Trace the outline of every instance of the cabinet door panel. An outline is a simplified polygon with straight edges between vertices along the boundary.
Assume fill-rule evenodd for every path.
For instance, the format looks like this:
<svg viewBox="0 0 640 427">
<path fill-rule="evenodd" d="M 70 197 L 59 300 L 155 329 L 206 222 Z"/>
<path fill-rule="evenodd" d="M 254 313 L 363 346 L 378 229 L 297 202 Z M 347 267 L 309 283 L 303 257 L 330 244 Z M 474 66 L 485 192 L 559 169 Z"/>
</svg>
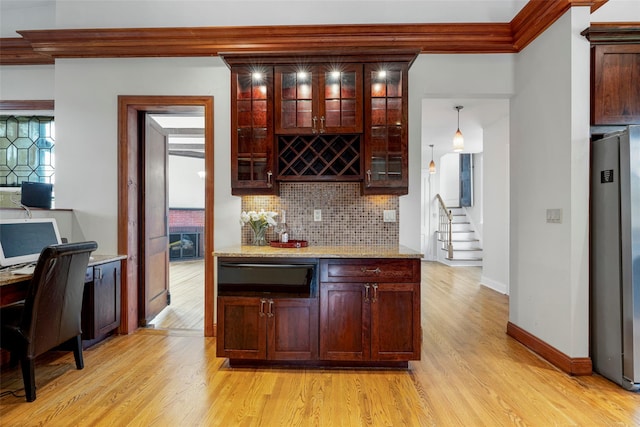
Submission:
<svg viewBox="0 0 640 427">
<path fill-rule="evenodd" d="M 269 311 L 274 315 L 268 317 L 268 358 L 274 360 L 317 360 L 318 356 L 318 300 L 309 298 L 299 298 L 297 299 L 274 299 Z"/>
<path fill-rule="evenodd" d="M 320 317 L 320 360 L 368 360 L 370 355 L 369 326 L 369 304 L 364 304 L 365 294 L 365 286 L 361 283 L 325 283 L 321 284 L 320 301 L 321 310 Z"/>
<path fill-rule="evenodd" d="M 218 297 L 218 316 L 217 357 L 252 359 L 266 359 L 266 323 L 265 316 L 261 315 L 264 305 L 260 298 L 246 297 Z"/>
<path fill-rule="evenodd" d="M 420 360 L 421 335 L 420 320 L 420 293 L 418 284 L 410 283 L 393 284 L 389 283 L 381 283 L 372 291 L 371 312 L 371 360 Z"/>
<path fill-rule="evenodd" d="M 408 118 L 408 100 L 406 95 L 408 87 L 408 69 L 406 64 L 398 63 L 390 63 L 385 65 L 386 70 L 382 70 L 378 64 L 365 64 L 365 81 L 364 114 L 365 120 L 364 173 L 363 194 L 395 194 L 402 195 L 408 193 L 408 136 L 407 132 Z"/>
<path fill-rule="evenodd" d="M 271 68 L 265 68 L 258 72 L 252 67 L 232 67 L 232 92 L 231 109 L 232 133 L 231 156 L 232 194 L 240 195 L 249 194 L 277 194 L 277 184 L 273 181 L 274 161 L 274 144 L 272 128 L 273 120 L 273 94 L 272 90 L 273 78 L 273 72 Z"/>
<path fill-rule="evenodd" d="M 120 312 L 121 304 L 120 297 L 121 293 L 120 286 L 120 261 L 98 266 L 94 268 L 96 278 L 94 284 L 94 294 L 95 298 L 94 315 L 97 335 L 108 333 L 119 326 L 120 320 Z"/>
</svg>

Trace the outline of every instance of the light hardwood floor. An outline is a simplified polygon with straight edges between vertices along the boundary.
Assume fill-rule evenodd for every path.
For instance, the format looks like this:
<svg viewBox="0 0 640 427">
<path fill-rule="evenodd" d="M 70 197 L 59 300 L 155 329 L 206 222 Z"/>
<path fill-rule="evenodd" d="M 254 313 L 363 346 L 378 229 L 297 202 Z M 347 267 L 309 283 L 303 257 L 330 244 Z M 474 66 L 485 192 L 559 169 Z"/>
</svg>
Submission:
<svg viewBox="0 0 640 427">
<path fill-rule="evenodd" d="M 130 426 L 513 426 L 640 426 L 640 394 L 628 392 L 599 376 L 571 377 L 559 371 L 506 335 L 508 298 L 479 285 L 480 268 L 452 268 L 436 263 L 423 263 L 422 312 L 423 340 L 421 361 L 411 362 L 409 370 L 246 368 L 230 368 L 224 359 L 215 358 L 215 338 L 203 338 L 201 332 L 144 329 L 127 336 L 118 336 L 85 351 L 85 370 L 75 371 L 72 354 L 52 352 L 39 359 L 36 366 L 37 400 L 27 404 L 22 397 L 5 396 L 0 399 L 0 425 L 5 426 Z M 22 388 L 19 368 L 2 372 L 2 391 Z"/>
<path fill-rule="evenodd" d="M 159 329 L 188 330 L 204 330 L 204 260 L 200 260 L 173 262 L 170 263 L 170 282 L 171 304 L 150 322 L 149 326 Z"/>
</svg>

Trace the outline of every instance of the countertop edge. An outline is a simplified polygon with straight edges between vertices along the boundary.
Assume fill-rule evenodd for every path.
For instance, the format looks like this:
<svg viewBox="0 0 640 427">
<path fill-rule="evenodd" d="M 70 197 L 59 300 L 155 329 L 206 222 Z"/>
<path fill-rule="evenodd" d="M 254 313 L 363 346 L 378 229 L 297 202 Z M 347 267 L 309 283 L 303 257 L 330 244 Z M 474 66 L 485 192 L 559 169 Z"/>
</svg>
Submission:
<svg viewBox="0 0 640 427">
<path fill-rule="evenodd" d="M 418 259 L 423 258 L 423 254 L 403 246 L 311 246 L 303 248 L 276 248 L 269 246 L 233 246 L 214 250 L 212 255 L 216 257 L 264 257 L 268 258 L 275 257 L 309 258 L 414 258 Z"/>
</svg>

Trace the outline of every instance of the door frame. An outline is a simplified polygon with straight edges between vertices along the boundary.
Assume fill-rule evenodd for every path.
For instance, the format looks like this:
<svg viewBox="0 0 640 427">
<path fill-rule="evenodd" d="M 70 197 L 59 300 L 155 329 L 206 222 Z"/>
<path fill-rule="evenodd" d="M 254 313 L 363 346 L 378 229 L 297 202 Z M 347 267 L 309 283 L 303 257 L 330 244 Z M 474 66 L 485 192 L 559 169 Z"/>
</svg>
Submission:
<svg viewBox="0 0 640 427">
<path fill-rule="evenodd" d="M 204 336 L 215 336 L 214 309 L 213 257 L 208 255 L 213 252 L 214 235 L 213 231 L 214 177 L 214 101 L 213 97 L 207 96 L 138 96 L 118 95 L 118 253 L 127 255 L 122 276 L 122 304 L 120 328 L 118 332 L 128 334 L 139 328 L 138 293 L 139 280 L 138 275 L 140 259 L 139 246 L 140 226 L 138 219 L 141 207 L 140 187 L 140 150 L 138 117 L 140 112 L 151 113 L 187 113 L 200 112 L 204 106 L 205 128 L 205 218 L 204 265 L 205 269 L 204 280 Z"/>
</svg>

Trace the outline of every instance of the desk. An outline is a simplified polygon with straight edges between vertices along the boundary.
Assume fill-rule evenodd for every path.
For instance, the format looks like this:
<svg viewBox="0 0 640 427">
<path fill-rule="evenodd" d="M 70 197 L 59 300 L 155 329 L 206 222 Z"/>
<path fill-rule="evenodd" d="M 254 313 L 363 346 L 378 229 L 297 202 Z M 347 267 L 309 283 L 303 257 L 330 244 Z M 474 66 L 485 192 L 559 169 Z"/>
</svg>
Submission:
<svg viewBox="0 0 640 427">
<path fill-rule="evenodd" d="M 8 271 L 0 272 L 0 305 L 2 306 L 14 303 L 22 300 L 25 298 L 29 283 L 33 275 L 17 275 Z M 127 257 L 123 255 L 93 255 L 87 266 L 91 268 L 112 262 L 121 260 Z"/>
</svg>

